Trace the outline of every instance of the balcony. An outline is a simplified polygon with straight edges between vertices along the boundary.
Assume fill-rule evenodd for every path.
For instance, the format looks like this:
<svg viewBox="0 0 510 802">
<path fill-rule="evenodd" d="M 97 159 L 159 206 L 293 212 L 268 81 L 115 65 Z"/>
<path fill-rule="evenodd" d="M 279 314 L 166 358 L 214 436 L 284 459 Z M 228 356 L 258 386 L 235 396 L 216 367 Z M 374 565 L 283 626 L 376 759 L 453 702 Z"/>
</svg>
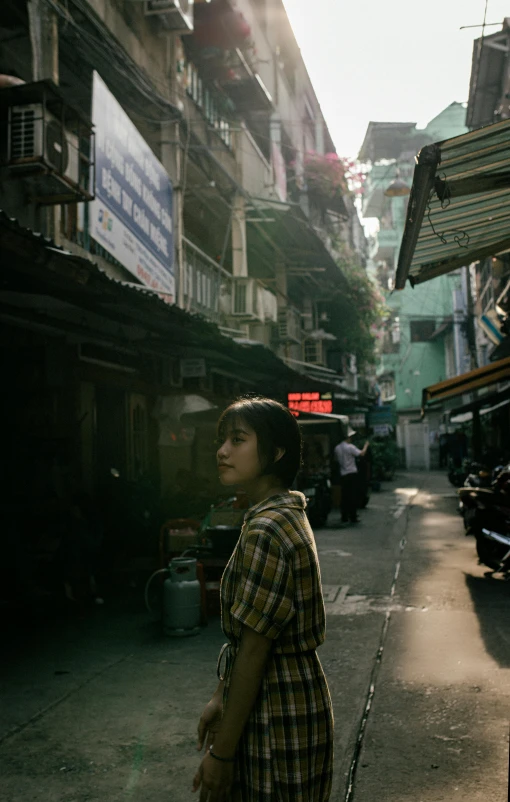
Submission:
<svg viewBox="0 0 510 802">
<path fill-rule="evenodd" d="M 231 275 L 200 249 L 187 239 L 183 237 L 183 288 L 184 306 L 187 311 L 198 313 L 215 323 L 220 323 L 230 312 L 231 304 L 233 280 Z"/>
<path fill-rule="evenodd" d="M 235 150 L 240 170 L 240 180 L 244 189 L 253 196 L 259 198 L 269 197 L 268 193 L 272 190 L 274 181 L 272 168 L 245 125 L 241 124 L 241 128 L 235 135 Z"/>
<path fill-rule="evenodd" d="M 220 110 L 224 105 L 224 100 L 218 97 L 214 90 L 209 86 L 205 82 L 200 71 L 193 63 L 188 61 L 185 67 L 185 81 L 186 93 L 193 101 L 205 118 L 209 126 L 214 129 L 227 148 L 231 149 L 233 136 L 231 124 L 226 115 Z"/>
<path fill-rule="evenodd" d="M 195 10 L 195 30 L 186 45 L 194 61 L 206 69 L 209 82 L 218 84 L 240 112 L 259 110 L 263 111 L 272 110 L 272 98 L 256 68 L 257 53 L 253 42 L 262 39 L 260 30 L 254 35 L 250 24 L 240 9 L 234 8 L 230 3 L 196 3 Z M 272 54 L 266 53 L 269 62 Z M 266 70 L 267 76 L 271 75 L 270 70 Z"/>
</svg>

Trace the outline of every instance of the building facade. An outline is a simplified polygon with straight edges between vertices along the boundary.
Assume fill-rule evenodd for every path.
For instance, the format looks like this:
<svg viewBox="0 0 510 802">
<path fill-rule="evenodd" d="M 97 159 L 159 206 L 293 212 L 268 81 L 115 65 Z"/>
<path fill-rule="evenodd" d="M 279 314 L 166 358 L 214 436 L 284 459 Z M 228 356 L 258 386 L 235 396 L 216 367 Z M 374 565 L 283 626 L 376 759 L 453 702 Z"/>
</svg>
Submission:
<svg viewBox="0 0 510 802">
<path fill-rule="evenodd" d="M 393 293 L 395 271 L 406 218 L 409 188 L 412 182 L 415 154 L 426 144 L 465 132 L 465 105 L 453 102 L 423 129 L 417 129 L 416 123 L 370 123 L 359 156 L 360 161 L 367 164 L 368 171 L 363 204 L 363 217 L 378 219 L 377 229 L 370 239 L 370 256 L 373 261 L 377 280 L 386 297 L 390 313 L 383 328 L 377 377 L 383 403 L 394 402 L 398 416 L 397 437 L 402 462 L 410 468 L 427 468 L 437 466 L 439 458 L 439 416 L 420 421 L 422 387 L 456 375 L 469 367 L 469 352 L 466 334 L 467 308 L 467 282 L 461 271 L 437 278 L 424 287 L 408 288 Z M 400 194 L 390 196 L 385 193 L 395 180 L 401 183 Z"/>
<path fill-rule="evenodd" d="M 321 318 L 323 307 L 346 283 L 339 262 L 365 265 L 366 245 L 345 177 L 281 0 L 196 0 L 184 6 L 171 0 L 27 0 L 5 0 L 0 10 L 0 239 L 3 284 L 0 297 L 1 343 L 6 391 L 2 398 L 3 419 L 11 421 L 1 469 L 6 497 L 33 508 L 35 518 L 54 521 L 77 493 L 96 498 L 107 490 L 113 473 L 138 488 L 151 485 L 163 506 L 184 471 L 196 475 L 197 494 L 211 499 L 219 491 L 214 468 L 214 425 L 184 424 L 185 416 L 223 406 L 242 392 L 264 393 L 286 402 L 289 392 L 315 393 L 338 411 L 369 402 L 359 390 L 355 358 L 343 353 Z M 34 466 L 29 481 L 24 480 L 26 464 Z"/>
</svg>

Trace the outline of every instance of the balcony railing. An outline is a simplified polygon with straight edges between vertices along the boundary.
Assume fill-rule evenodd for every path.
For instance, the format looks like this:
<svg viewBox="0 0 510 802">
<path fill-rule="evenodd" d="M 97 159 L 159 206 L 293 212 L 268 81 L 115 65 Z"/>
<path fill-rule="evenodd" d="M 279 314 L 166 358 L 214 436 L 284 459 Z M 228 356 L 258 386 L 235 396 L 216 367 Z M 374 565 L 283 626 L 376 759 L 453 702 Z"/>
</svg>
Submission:
<svg viewBox="0 0 510 802">
<path fill-rule="evenodd" d="M 273 175 L 271 166 L 258 146 L 254 138 L 243 123 L 236 133 L 234 142 L 241 173 L 241 181 L 244 189 L 255 197 L 269 197 L 273 184 Z"/>
<path fill-rule="evenodd" d="M 220 110 L 218 101 L 214 93 L 204 82 L 197 67 L 189 61 L 186 66 L 186 92 L 202 112 L 210 125 L 216 132 L 228 148 L 232 148 L 233 142 L 232 129 L 230 123 Z"/>
<path fill-rule="evenodd" d="M 186 310 L 202 314 L 210 320 L 219 323 L 231 310 L 232 276 L 199 248 L 187 239 L 183 237 L 183 291 L 184 303 Z"/>
</svg>

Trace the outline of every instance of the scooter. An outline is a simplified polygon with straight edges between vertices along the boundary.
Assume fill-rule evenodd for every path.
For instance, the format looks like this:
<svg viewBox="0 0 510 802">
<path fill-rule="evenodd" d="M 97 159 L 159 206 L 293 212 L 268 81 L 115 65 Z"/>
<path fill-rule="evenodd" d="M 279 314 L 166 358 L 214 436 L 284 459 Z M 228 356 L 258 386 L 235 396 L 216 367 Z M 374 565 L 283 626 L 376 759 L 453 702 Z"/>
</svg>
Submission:
<svg viewBox="0 0 510 802">
<path fill-rule="evenodd" d="M 492 473 L 487 467 L 479 463 L 473 462 L 470 466 L 470 472 L 466 478 L 462 488 L 485 488 L 490 487 L 500 470 L 502 466 L 498 466 Z M 463 519 L 465 529 L 468 530 L 470 526 L 470 518 L 471 508 L 465 505 L 463 495 L 458 491 L 459 498 L 458 507 L 458 511 Z"/>
<path fill-rule="evenodd" d="M 499 473 L 490 488 L 463 488 L 458 492 L 462 497 L 468 516 L 469 526 L 465 534 L 474 534 L 479 561 L 493 570 L 504 572 L 510 571 L 510 464 L 508 464 Z"/>
<path fill-rule="evenodd" d="M 297 481 L 298 488 L 304 495 L 307 501 L 306 513 L 312 527 L 321 527 L 325 525 L 332 507 L 331 488 L 331 481 L 325 473 L 301 474 Z"/>
</svg>

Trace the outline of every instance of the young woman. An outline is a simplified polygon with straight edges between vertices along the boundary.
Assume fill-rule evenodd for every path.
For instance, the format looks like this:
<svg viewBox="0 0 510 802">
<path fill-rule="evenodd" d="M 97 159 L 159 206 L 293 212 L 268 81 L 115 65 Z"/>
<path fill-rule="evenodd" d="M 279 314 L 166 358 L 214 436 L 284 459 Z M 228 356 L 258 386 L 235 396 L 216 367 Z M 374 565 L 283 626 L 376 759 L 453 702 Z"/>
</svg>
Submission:
<svg viewBox="0 0 510 802">
<path fill-rule="evenodd" d="M 304 495 L 289 490 L 300 465 L 301 439 L 297 421 L 285 407 L 267 398 L 244 398 L 229 406 L 219 420 L 218 468 L 222 484 L 244 489 L 253 504 L 247 512 L 239 541 L 223 575 L 221 587 L 222 629 L 229 642 L 223 647 L 218 663 L 219 686 L 202 714 L 198 729 L 198 750 L 206 743 L 206 752 L 193 782 L 193 791 L 200 789 L 200 802 L 325 802 L 330 797 L 333 753 L 333 716 L 329 690 L 315 649 L 325 640 L 325 615 L 315 540 L 306 516 Z"/>
</svg>

